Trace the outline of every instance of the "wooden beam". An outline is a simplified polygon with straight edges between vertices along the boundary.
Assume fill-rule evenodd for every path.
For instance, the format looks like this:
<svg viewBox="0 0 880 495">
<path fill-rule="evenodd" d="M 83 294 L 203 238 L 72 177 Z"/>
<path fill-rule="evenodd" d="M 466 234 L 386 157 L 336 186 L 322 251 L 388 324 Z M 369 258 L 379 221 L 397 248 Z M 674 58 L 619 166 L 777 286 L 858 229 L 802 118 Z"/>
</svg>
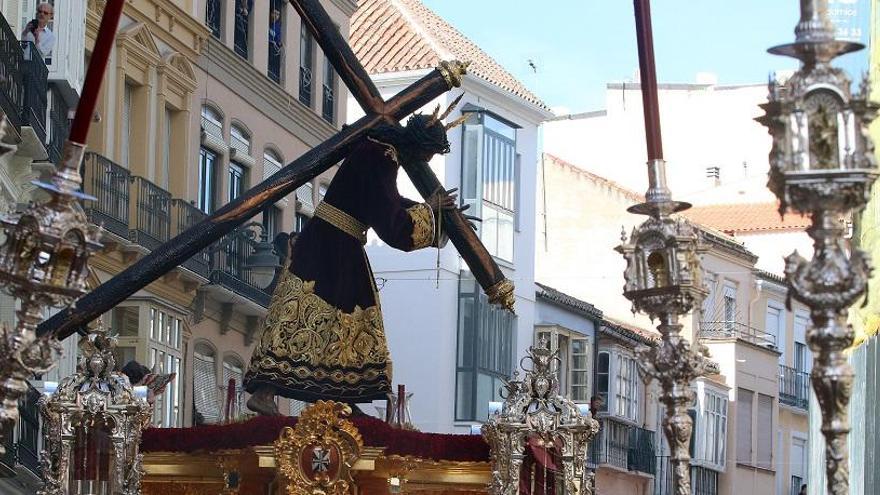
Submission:
<svg viewBox="0 0 880 495">
<path fill-rule="evenodd" d="M 643 109 L 646 135 L 647 155 L 648 161 L 663 159 L 663 155 L 659 113 L 659 106 L 653 44 L 652 27 L 650 9 L 650 0 L 634 0 L 636 24 L 637 45 L 639 57 L 641 91 L 643 102 Z"/>
<path fill-rule="evenodd" d="M 79 300 L 74 305 L 63 310 L 41 324 L 36 332 L 40 338 L 55 334 L 60 340 L 68 337 L 133 294 L 262 211 L 264 207 L 278 201 L 347 156 L 353 147 L 366 136 L 367 132 L 386 119 L 399 119 L 450 89 L 448 73 L 441 69 L 431 72 L 398 95 L 395 111 L 387 116 L 367 115 L 318 146 L 310 150 L 268 179 L 255 186 L 202 221 L 159 247 Z"/>
</svg>

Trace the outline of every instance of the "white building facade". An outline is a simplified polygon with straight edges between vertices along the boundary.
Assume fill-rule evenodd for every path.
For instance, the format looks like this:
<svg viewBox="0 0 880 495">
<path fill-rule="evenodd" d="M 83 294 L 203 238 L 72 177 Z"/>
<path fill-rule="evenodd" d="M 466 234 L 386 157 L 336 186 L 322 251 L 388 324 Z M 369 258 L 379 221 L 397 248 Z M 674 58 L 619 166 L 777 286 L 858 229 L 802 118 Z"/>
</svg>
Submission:
<svg viewBox="0 0 880 495">
<path fill-rule="evenodd" d="M 462 87 L 446 93 L 421 110 L 430 113 L 438 103 L 444 109 L 463 91 L 464 97 L 448 121 L 468 112 L 471 116 L 466 124 L 449 132 L 451 153 L 433 158 L 431 168 L 446 188 L 458 187 L 461 203 L 472 205 L 468 213 L 483 218 L 478 228 L 481 239 L 504 273 L 516 285 L 516 315 L 491 305 L 451 243 L 441 250 L 428 249 L 406 254 L 384 245 L 372 234 L 366 249 L 377 280 L 394 369 L 393 380 L 415 394 L 410 405 L 415 425 L 426 432 L 468 432 L 472 423 L 487 419 L 488 401 L 497 400 L 502 379 L 508 378 L 533 341 L 535 302 L 535 203 L 540 123 L 551 115 L 548 109 L 483 52 L 419 2 L 362 1 L 352 23 L 352 44 L 385 99 L 427 74 L 441 58 L 473 61 Z M 412 63 L 376 64 L 383 54 L 395 51 L 402 42 L 393 37 L 382 46 L 364 45 L 364 38 L 377 35 L 369 22 L 373 15 L 386 19 L 399 19 L 434 55 Z M 402 195 L 417 200 L 421 199 L 407 177 L 401 172 L 398 185 Z M 453 34 L 454 42 L 436 37 L 439 31 Z M 417 54 L 419 46 L 404 46 L 405 53 Z M 401 71 L 401 66 L 420 67 Z M 349 115 L 350 122 L 361 115 Z M 350 110 L 359 106 L 350 101 Z"/>
</svg>

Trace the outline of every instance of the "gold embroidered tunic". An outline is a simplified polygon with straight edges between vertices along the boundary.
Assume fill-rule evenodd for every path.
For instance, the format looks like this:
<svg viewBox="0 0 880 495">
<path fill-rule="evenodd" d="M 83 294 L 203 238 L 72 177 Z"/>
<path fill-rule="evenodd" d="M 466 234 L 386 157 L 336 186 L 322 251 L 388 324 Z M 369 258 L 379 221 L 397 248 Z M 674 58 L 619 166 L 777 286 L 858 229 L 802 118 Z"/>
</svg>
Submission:
<svg viewBox="0 0 880 495">
<path fill-rule="evenodd" d="M 397 249 L 408 251 L 434 245 L 438 238 L 431 209 L 425 204 L 416 203 L 400 196 L 396 186 L 398 167 L 395 150 L 390 146 L 367 140 L 342 164 L 315 215 L 296 239 L 289 266 L 283 273 L 273 295 L 261 339 L 253 354 L 244 382 L 247 390 L 252 393 L 261 385 L 272 385 L 280 395 L 302 401 L 331 400 L 354 403 L 386 398 L 392 384 L 391 365 L 374 276 L 363 248 L 366 229 L 371 227 L 385 243 Z"/>
</svg>

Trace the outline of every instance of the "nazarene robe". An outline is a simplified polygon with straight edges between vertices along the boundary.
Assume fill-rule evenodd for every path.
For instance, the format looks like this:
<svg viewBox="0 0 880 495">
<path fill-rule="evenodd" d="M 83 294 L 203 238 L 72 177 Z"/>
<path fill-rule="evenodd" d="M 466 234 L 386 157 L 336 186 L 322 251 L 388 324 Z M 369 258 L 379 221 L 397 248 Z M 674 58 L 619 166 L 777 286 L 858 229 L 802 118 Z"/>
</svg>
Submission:
<svg viewBox="0 0 880 495">
<path fill-rule="evenodd" d="M 356 403 L 388 398 L 392 381 L 392 369 L 375 280 L 363 247 L 367 227 L 372 228 L 385 244 L 400 250 L 409 251 L 435 245 L 440 236 L 430 206 L 401 197 L 396 186 L 398 167 L 396 149 L 370 139 L 356 147 L 340 167 L 314 217 L 297 237 L 291 250 L 290 263 L 284 270 L 273 294 L 263 332 L 244 380 L 246 389 L 252 393 L 261 385 L 273 385 L 279 395 L 303 401 L 329 400 Z"/>
</svg>

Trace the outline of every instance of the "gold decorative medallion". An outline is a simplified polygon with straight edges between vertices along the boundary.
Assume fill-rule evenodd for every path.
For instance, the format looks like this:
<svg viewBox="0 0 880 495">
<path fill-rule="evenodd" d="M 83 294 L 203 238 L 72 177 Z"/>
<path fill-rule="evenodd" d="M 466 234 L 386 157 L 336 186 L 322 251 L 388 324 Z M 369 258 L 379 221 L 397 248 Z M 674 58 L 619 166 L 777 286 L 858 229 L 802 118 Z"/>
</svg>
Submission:
<svg viewBox="0 0 880 495">
<path fill-rule="evenodd" d="M 435 238 L 434 220 L 431 208 L 426 203 L 421 203 L 406 209 L 412 221 L 413 227 L 411 237 L 414 250 L 424 248 L 432 245 Z"/>
<path fill-rule="evenodd" d="M 351 408 L 345 404 L 329 401 L 319 401 L 304 410 L 301 414 L 295 427 L 286 427 L 274 444 L 277 465 L 281 473 L 287 479 L 287 495 L 349 495 L 352 487 L 351 468 L 360 455 L 363 447 L 363 440 L 355 425 L 342 417 L 351 414 Z"/>
</svg>

